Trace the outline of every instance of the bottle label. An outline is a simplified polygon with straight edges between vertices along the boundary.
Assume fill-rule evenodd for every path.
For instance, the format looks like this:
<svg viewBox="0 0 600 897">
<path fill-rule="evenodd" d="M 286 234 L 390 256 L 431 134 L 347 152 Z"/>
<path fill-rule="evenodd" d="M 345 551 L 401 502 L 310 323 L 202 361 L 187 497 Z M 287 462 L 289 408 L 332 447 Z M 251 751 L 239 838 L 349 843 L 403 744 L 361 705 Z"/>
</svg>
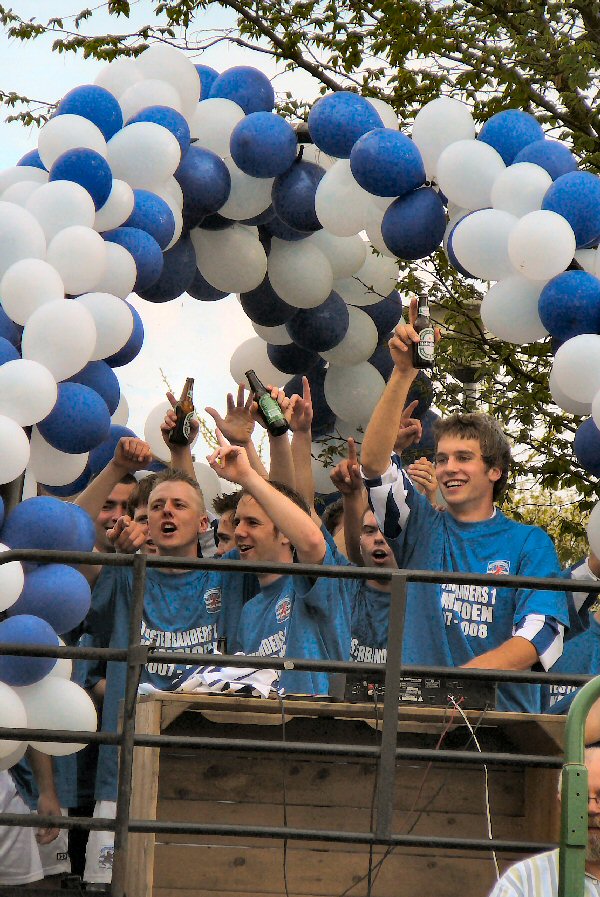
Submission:
<svg viewBox="0 0 600 897">
<path fill-rule="evenodd" d="M 285 418 L 279 405 L 271 396 L 265 395 L 258 400 L 258 404 L 263 413 L 268 424 L 280 423 Z"/>
<path fill-rule="evenodd" d="M 423 360 L 430 362 L 434 360 L 435 350 L 434 329 L 427 327 L 419 332 L 419 340 L 417 352 L 419 357 Z"/>
<path fill-rule="evenodd" d="M 418 307 L 418 316 L 423 316 L 429 318 L 430 316 L 430 311 L 428 305 L 423 305 Z"/>
<path fill-rule="evenodd" d="M 189 412 L 185 417 L 182 422 L 182 430 L 183 436 L 187 439 L 189 438 L 191 431 L 191 421 L 193 417 L 193 412 Z"/>
</svg>

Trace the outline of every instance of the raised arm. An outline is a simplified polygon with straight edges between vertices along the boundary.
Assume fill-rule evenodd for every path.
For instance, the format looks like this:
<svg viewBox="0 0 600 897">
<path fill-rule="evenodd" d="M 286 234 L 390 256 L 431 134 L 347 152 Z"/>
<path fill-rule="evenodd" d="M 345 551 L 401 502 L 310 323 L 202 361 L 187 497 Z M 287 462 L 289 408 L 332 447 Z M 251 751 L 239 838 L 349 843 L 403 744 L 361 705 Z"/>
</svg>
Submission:
<svg viewBox="0 0 600 897">
<path fill-rule="evenodd" d="M 48 815 L 57 816 L 61 815 L 60 803 L 55 788 L 52 761 L 52 757 L 29 747 L 26 752 L 38 789 L 39 794 L 37 806 L 38 815 Z M 43 845 L 49 844 L 58 837 L 59 829 L 54 827 L 39 827 L 36 833 L 36 840 L 38 844 Z"/>
<path fill-rule="evenodd" d="M 167 412 L 161 428 L 163 439 L 170 452 L 172 468 L 184 472 L 196 480 L 196 475 L 193 464 L 191 446 L 199 430 L 199 422 L 194 414 L 190 420 L 190 432 L 187 444 L 183 445 L 170 444 L 169 435 L 171 430 L 175 428 L 177 421 L 176 409 L 177 403 L 176 397 L 170 392 L 167 392 L 167 398 L 171 404 L 172 408 Z"/>
<path fill-rule="evenodd" d="M 310 385 L 307 377 L 303 376 L 302 381 L 302 397 L 296 394 L 291 397 L 291 413 L 289 422 L 292 433 L 291 447 L 297 490 L 307 503 L 310 509 L 313 520 L 320 525 L 320 519 L 315 509 L 314 502 L 315 489 L 312 467 L 312 431 L 313 409 Z"/>
<path fill-rule="evenodd" d="M 340 462 L 333 470 L 331 476 L 332 481 L 342 496 L 343 506 L 344 537 L 347 557 L 354 564 L 362 566 L 363 562 L 360 547 L 360 540 L 362 517 L 367 505 L 367 498 L 360 473 L 356 445 L 354 439 L 348 438 L 348 458 Z"/>
<path fill-rule="evenodd" d="M 99 473 L 85 490 L 76 498 L 75 503 L 87 511 L 94 521 L 100 512 L 108 495 L 126 474 L 146 469 L 153 459 L 149 444 L 136 437 L 122 437 L 117 444 L 113 458 L 103 470 Z"/>
<path fill-rule="evenodd" d="M 212 416 L 217 426 L 226 439 L 233 445 L 239 445 L 244 447 L 252 468 L 262 477 L 267 478 L 268 474 L 258 454 L 252 441 L 252 436 L 256 422 L 252 412 L 253 399 L 251 394 L 245 399 L 245 387 L 241 384 L 238 388 L 237 398 L 236 402 L 230 392 L 227 396 L 227 412 L 224 419 L 217 410 L 211 407 L 205 408 L 206 412 Z"/>
</svg>

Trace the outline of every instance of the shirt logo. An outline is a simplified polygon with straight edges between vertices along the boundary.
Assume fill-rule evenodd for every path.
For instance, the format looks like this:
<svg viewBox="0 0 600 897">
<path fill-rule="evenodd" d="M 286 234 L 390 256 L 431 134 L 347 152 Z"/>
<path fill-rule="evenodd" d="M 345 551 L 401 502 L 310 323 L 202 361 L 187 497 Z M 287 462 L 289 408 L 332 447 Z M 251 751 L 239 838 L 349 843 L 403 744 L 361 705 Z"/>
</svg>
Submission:
<svg viewBox="0 0 600 897">
<path fill-rule="evenodd" d="M 289 596 L 284 596 L 277 601 L 275 612 L 277 622 L 281 623 L 289 619 L 291 611 L 291 600 Z"/>
<path fill-rule="evenodd" d="M 505 575 L 509 574 L 510 570 L 510 562 L 505 560 L 496 560 L 489 563 L 487 567 L 487 573 L 497 575 Z"/>
<path fill-rule="evenodd" d="M 208 613 L 216 613 L 220 611 L 222 602 L 221 595 L 221 590 L 217 588 L 213 589 L 209 589 L 204 595 L 204 599 L 206 607 Z"/>
</svg>

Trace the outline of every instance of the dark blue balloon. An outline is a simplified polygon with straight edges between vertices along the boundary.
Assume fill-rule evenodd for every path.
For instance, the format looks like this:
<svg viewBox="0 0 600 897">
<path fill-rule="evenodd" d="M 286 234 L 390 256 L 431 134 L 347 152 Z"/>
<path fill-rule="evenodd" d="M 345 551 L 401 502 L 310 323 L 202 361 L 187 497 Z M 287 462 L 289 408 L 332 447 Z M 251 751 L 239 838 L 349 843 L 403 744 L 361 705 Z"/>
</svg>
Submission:
<svg viewBox="0 0 600 897">
<path fill-rule="evenodd" d="M 283 346 L 267 344 L 267 354 L 272 364 L 279 370 L 285 373 L 296 374 L 305 374 L 322 360 L 316 352 L 308 351 L 295 344 L 283 345 Z"/>
<path fill-rule="evenodd" d="M 540 295 L 538 306 L 541 321 L 551 335 L 563 341 L 584 333 L 600 333 L 600 280 L 585 271 L 575 270 L 564 272 L 550 280 L 544 287 Z"/>
<path fill-rule="evenodd" d="M 386 382 L 389 378 L 394 368 L 394 363 L 387 343 L 377 347 L 375 351 L 368 361 L 371 364 L 377 369 Z"/>
<path fill-rule="evenodd" d="M 60 102 L 55 115 L 68 114 L 78 115 L 91 121 L 98 127 L 107 141 L 123 127 L 123 118 L 120 105 L 113 95 L 106 89 L 96 85 L 82 85 L 71 90 Z"/>
<path fill-rule="evenodd" d="M 240 169 L 249 175 L 260 178 L 271 178 L 283 174 L 295 160 L 297 151 L 297 139 L 295 131 L 290 124 L 277 114 L 263 111 L 252 113 L 240 121 L 231 133 L 230 150 L 234 162 Z"/>
<path fill-rule="evenodd" d="M 142 348 L 144 336 L 144 329 L 142 320 L 136 309 L 129 303 L 127 303 L 132 313 L 133 319 L 133 326 L 132 333 L 127 342 L 119 351 L 103 360 L 112 368 L 126 365 L 138 355 Z"/>
<path fill-rule="evenodd" d="M 78 506 L 49 496 L 41 496 L 27 499 L 18 504 L 9 514 L 2 530 L 1 541 L 12 548 L 76 551 L 92 551 L 96 536 L 94 522 L 88 513 Z"/>
<path fill-rule="evenodd" d="M 23 328 L 14 323 L 8 316 L 0 304 L 0 337 L 1 337 L 7 340 L 19 350 L 20 347 Z"/>
<path fill-rule="evenodd" d="M 405 406 L 416 400 L 419 403 L 412 413 L 412 417 L 423 419 L 424 415 L 429 409 L 433 401 L 434 393 L 432 382 L 424 371 L 419 371 L 409 389 L 405 404 Z"/>
<path fill-rule="evenodd" d="M 263 225 L 275 218 L 275 212 L 271 203 L 263 212 L 251 218 L 242 220 L 240 223 L 245 225 L 258 227 Z"/>
<path fill-rule="evenodd" d="M 303 232 L 291 227 L 284 222 L 276 215 L 268 221 L 261 227 L 261 231 L 270 237 L 274 237 L 291 242 L 299 241 L 309 236 L 309 232 Z"/>
<path fill-rule="evenodd" d="M 10 618 L 0 623 L 0 643 L 13 644 L 25 644 L 36 646 L 59 647 L 58 637 L 52 628 L 46 621 L 32 615 L 24 614 Z M 27 686 L 38 682 L 51 672 L 57 662 L 57 658 L 0 655 L 0 680 L 11 686 Z"/>
<path fill-rule="evenodd" d="M 4 337 L 0 337 L 0 366 L 7 362 L 19 359 L 21 357 L 19 352 L 11 342 Z"/>
<path fill-rule="evenodd" d="M 64 382 L 58 384 L 58 397 L 54 408 L 46 418 L 38 423 L 38 428 L 43 438 L 55 448 L 63 452 L 79 454 L 89 451 L 101 443 L 107 435 L 110 427 L 110 415 L 106 403 L 95 391 L 86 386 L 76 383 Z"/>
<path fill-rule="evenodd" d="M 318 364 L 306 373 L 310 388 L 313 407 L 312 435 L 315 439 L 333 431 L 336 416 L 327 403 L 324 392 L 324 382 L 326 370 L 326 363 L 320 358 Z M 295 394 L 302 395 L 302 375 L 296 375 L 285 385 L 284 390 L 287 396 L 290 397 Z"/>
<path fill-rule="evenodd" d="M 297 161 L 283 174 L 275 179 L 272 190 L 272 201 L 275 212 L 279 219 L 288 227 L 300 232 L 311 233 L 323 228 L 315 212 L 315 197 L 318 186 L 325 173 L 322 167 L 311 162 Z"/>
<path fill-rule="evenodd" d="M 187 234 L 179 239 L 176 244 L 164 253 L 164 265 L 160 278 L 149 288 L 140 292 L 141 297 L 151 302 L 160 303 L 177 298 L 187 291 L 194 279 L 196 270 L 196 256 L 190 236 Z"/>
<path fill-rule="evenodd" d="M 201 86 L 200 101 L 202 101 L 209 98 L 212 85 L 219 75 L 218 71 L 211 67 L 201 64 L 194 64 L 200 78 Z"/>
<path fill-rule="evenodd" d="M 124 437 L 136 437 L 136 434 L 129 428 L 119 425 L 111 425 L 107 437 L 89 453 L 89 466 L 93 475 L 96 475 L 102 471 L 113 458 L 119 440 Z"/>
<path fill-rule="evenodd" d="M 426 179 L 425 170 L 421 156 L 416 144 L 402 133 L 387 128 L 378 128 L 365 134 L 355 143 L 350 156 L 350 162 L 352 173 L 359 185 L 372 194 L 379 196 L 402 196 L 422 186 Z"/>
<path fill-rule="evenodd" d="M 61 486 L 42 484 L 45 490 L 55 496 L 62 497 L 70 497 L 77 494 L 88 486 L 92 478 L 92 473 L 88 464 L 82 473 L 75 481 Z"/>
<path fill-rule="evenodd" d="M 183 215 L 185 228 L 190 229 L 202 221 L 206 216 L 218 211 L 228 199 L 231 188 L 231 177 L 226 165 L 218 155 L 210 150 L 192 145 L 183 157 L 175 173 L 175 177 L 182 189 L 184 198 Z"/>
<path fill-rule="evenodd" d="M 449 261 L 453 268 L 464 277 L 471 278 L 475 277 L 462 266 L 457 257 L 453 248 L 453 239 L 456 228 L 464 219 L 465 216 L 455 223 L 448 236 L 446 243 L 446 254 Z"/>
<path fill-rule="evenodd" d="M 150 191 L 142 189 L 134 189 L 134 207 L 128 219 L 123 223 L 123 227 L 137 228 L 151 235 L 157 242 L 161 250 L 165 250 L 173 237 L 175 229 L 175 219 L 171 209 L 164 199 Z"/>
<path fill-rule="evenodd" d="M 215 288 L 207 282 L 199 270 L 197 268 L 193 280 L 187 289 L 188 294 L 194 298 L 201 301 L 218 301 L 228 295 L 228 294 Z"/>
<path fill-rule="evenodd" d="M 578 163 L 571 151 L 566 145 L 558 141 L 543 139 L 529 144 L 520 151 L 514 160 L 515 163 L 528 162 L 535 164 L 545 169 L 554 180 L 564 174 L 577 170 Z"/>
<path fill-rule="evenodd" d="M 578 426 L 573 445 L 574 453 L 581 467 L 589 473 L 595 476 L 600 476 L 600 431 L 592 418 L 590 418 Z"/>
<path fill-rule="evenodd" d="M 376 303 L 362 307 L 361 310 L 370 316 L 377 328 L 379 340 L 388 335 L 395 327 L 402 316 L 402 301 L 398 290 L 393 290 L 389 296 Z"/>
<path fill-rule="evenodd" d="M 218 213 L 213 213 L 206 216 L 200 221 L 199 228 L 215 231 L 223 230 L 229 227 L 234 223 L 233 219 L 226 218 Z"/>
<path fill-rule="evenodd" d="M 92 389 L 99 394 L 106 403 L 110 415 L 114 414 L 120 401 L 120 387 L 118 379 L 111 367 L 104 361 L 91 361 L 79 372 L 66 381 L 82 384 Z"/>
<path fill-rule="evenodd" d="M 261 111 L 269 112 L 273 109 L 275 101 L 274 90 L 270 81 L 267 76 L 257 69 L 249 66 L 237 66 L 226 70 L 215 79 L 212 85 L 210 93 L 210 98 L 225 98 L 237 103 L 247 115 Z"/>
<path fill-rule="evenodd" d="M 325 153 L 341 158 L 349 158 L 353 147 L 357 140 L 368 132 L 376 128 L 383 128 L 382 120 L 372 104 L 358 94 L 348 91 L 337 91 L 317 100 L 309 113 L 308 122 L 309 133 L 315 145 Z"/>
<path fill-rule="evenodd" d="M 382 223 L 382 235 L 385 243 L 389 250 L 400 258 L 409 260 L 423 258 L 431 254 L 439 246 L 442 241 L 446 225 L 446 216 L 442 201 L 437 193 L 430 187 L 424 187 L 394 201 L 385 213 Z"/>
<path fill-rule="evenodd" d="M 107 231 L 102 234 L 104 239 L 122 246 L 132 255 L 136 266 L 137 275 L 134 290 L 138 292 L 151 286 L 159 279 L 163 266 L 163 254 L 159 245 L 152 236 L 139 228 L 127 227 L 120 227 L 113 230 Z"/>
<path fill-rule="evenodd" d="M 84 576 L 77 570 L 65 564 L 46 564 L 27 573 L 23 590 L 18 600 L 8 611 L 8 617 L 24 614 L 29 614 L 45 620 L 58 634 L 63 634 L 75 628 L 84 620 L 90 608 L 91 598 L 90 586 Z"/>
<path fill-rule="evenodd" d="M 34 149 L 23 155 L 17 163 L 17 166 L 31 167 L 35 167 L 47 172 L 47 170 L 42 161 L 37 149 Z"/>
<path fill-rule="evenodd" d="M 141 110 L 133 116 L 127 120 L 127 125 L 138 122 L 149 122 L 157 124 L 169 130 L 176 138 L 180 146 L 182 156 L 186 153 L 190 145 L 190 130 L 187 122 L 183 115 L 172 108 L 167 106 L 156 105 L 147 107 Z"/>
<path fill-rule="evenodd" d="M 51 167 L 49 174 L 49 181 L 64 180 L 70 181 L 80 184 L 91 196 L 96 209 L 100 209 L 106 202 L 112 189 L 112 172 L 106 159 L 94 150 L 86 148 L 75 148 L 61 154 Z"/>
<path fill-rule="evenodd" d="M 575 234 L 577 247 L 582 248 L 589 244 L 593 244 L 600 239 L 600 178 L 588 172 L 578 171 L 573 171 L 557 178 L 547 191 L 542 202 L 542 209 L 553 211 L 563 216 L 571 225 Z"/>
<path fill-rule="evenodd" d="M 512 164 L 517 156 L 527 145 L 544 139 L 544 133 L 542 127 L 532 115 L 517 109 L 508 109 L 494 115 L 485 123 L 478 136 L 479 140 L 493 147 L 499 153 L 506 165 Z"/>
<path fill-rule="evenodd" d="M 252 291 L 240 294 L 240 302 L 245 313 L 254 323 L 264 326 L 275 326 L 283 324 L 291 319 L 297 313 L 298 308 L 289 305 L 276 294 L 271 285 L 268 276 L 266 274 L 263 282 Z"/>
<path fill-rule="evenodd" d="M 0 496 L 0 530 L 2 527 L 4 522 L 5 512 L 5 508 L 3 499 Z"/>
<path fill-rule="evenodd" d="M 347 305 L 338 293 L 332 291 L 325 301 L 316 307 L 298 311 L 291 320 L 286 323 L 286 328 L 293 341 L 302 348 L 314 352 L 324 352 L 337 346 L 347 333 L 349 324 L 349 314 Z"/>
</svg>

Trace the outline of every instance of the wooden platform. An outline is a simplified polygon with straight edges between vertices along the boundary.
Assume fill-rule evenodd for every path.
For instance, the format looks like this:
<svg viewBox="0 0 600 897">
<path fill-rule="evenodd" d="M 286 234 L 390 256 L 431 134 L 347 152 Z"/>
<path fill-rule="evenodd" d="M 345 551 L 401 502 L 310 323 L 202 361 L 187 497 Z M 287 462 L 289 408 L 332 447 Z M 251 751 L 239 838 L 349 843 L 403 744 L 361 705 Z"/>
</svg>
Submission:
<svg viewBox="0 0 600 897">
<path fill-rule="evenodd" d="M 135 749 L 131 817 L 193 822 L 369 832 L 376 784 L 374 760 L 325 756 L 260 754 L 254 750 Z M 293 841 L 258 838 L 176 835 L 129 835 L 127 897 L 256 897 L 260 895 L 300 897 L 362 897 L 368 893 L 369 848 L 364 845 Z M 378 745 L 382 707 L 377 714 L 373 706 L 288 700 L 282 709 L 277 701 L 230 697 L 159 694 L 140 700 L 137 718 L 137 732 L 280 740 L 285 717 L 285 740 Z M 396 771 L 394 833 L 433 836 L 488 838 L 483 767 L 401 760 Z M 410 897 L 430 893 L 440 897 L 486 897 L 496 879 L 491 853 L 461 851 L 374 847 L 371 894 L 375 897 Z M 488 788 L 494 838 L 555 841 L 558 833 L 557 770 L 507 768 L 489 769 Z M 553 754 L 562 753 L 563 718 L 468 710 L 467 715 L 484 750 Z M 444 732 L 443 747 L 475 750 L 464 722 L 443 709 L 399 708 L 399 747 L 433 748 Z M 501 870 L 518 857 L 499 856 Z"/>
</svg>

